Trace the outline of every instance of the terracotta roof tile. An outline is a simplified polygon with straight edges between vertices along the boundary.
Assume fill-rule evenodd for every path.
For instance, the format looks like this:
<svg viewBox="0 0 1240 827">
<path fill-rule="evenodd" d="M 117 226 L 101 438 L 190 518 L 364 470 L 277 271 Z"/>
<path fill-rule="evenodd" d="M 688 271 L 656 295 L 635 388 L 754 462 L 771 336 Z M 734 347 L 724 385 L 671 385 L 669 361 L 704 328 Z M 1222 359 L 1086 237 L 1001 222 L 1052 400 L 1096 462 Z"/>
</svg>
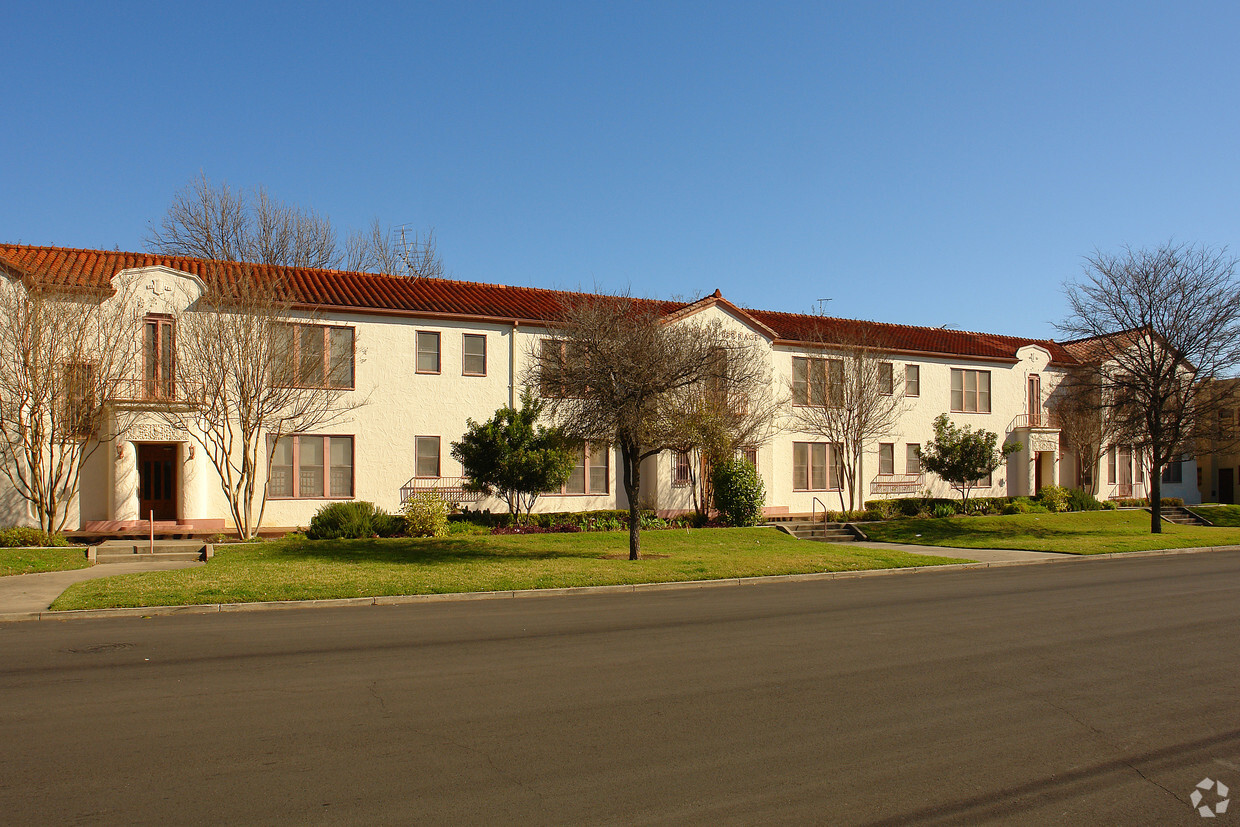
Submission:
<svg viewBox="0 0 1240 827">
<path fill-rule="evenodd" d="M 386 275 L 229 262 L 212 262 L 191 258 L 140 253 L 0 244 L 0 267 L 12 275 L 59 288 L 109 290 L 112 277 L 126 269 L 161 266 L 196 276 L 217 290 L 245 277 L 280 280 L 289 300 L 302 306 L 485 318 L 508 321 L 544 322 L 554 320 L 564 303 L 586 295 L 581 293 L 430 278 L 415 279 Z M 1014 361 L 1017 348 L 1033 343 L 1047 349 L 1056 363 L 1075 363 L 1074 355 L 1056 342 L 971 332 L 812 316 L 762 310 L 740 309 L 784 341 L 851 341 L 861 332 L 868 339 L 880 341 L 890 350 Z M 664 316 L 686 307 L 683 303 L 640 299 Z M 718 290 L 712 298 L 723 299 Z"/>
</svg>

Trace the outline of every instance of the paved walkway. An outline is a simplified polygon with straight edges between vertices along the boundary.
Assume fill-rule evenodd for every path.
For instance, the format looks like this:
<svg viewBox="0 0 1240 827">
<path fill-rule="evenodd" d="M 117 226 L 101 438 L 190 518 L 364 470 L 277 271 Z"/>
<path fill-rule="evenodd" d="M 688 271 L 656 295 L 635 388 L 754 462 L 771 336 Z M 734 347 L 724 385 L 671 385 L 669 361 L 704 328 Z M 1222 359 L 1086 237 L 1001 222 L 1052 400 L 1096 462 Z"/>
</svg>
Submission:
<svg viewBox="0 0 1240 827">
<path fill-rule="evenodd" d="M 72 584 L 87 580 L 130 573 L 179 569 L 205 565 L 201 562 L 155 562 L 136 562 L 99 564 L 83 569 L 8 576 L 0 577 L 0 614 L 30 612 L 40 612 L 48 609 L 51 603 Z"/>
</svg>

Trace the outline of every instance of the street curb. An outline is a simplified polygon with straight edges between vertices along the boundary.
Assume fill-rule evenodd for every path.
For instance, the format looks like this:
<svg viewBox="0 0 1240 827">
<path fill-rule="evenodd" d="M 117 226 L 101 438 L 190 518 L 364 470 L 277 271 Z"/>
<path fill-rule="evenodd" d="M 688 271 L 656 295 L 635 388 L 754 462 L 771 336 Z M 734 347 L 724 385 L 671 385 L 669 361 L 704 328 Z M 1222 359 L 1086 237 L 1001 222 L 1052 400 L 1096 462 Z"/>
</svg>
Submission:
<svg viewBox="0 0 1240 827">
<path fill-rule="evenodd" d="M 32 612 L 28 613 L 0 613 L 0 623 L 108 618 L 275 611 L 279 610 L 360 606 L 390 606 L 429 603 L 570 596 L 577 595 L 617 594 L 745 586 L 775 585 L 782 583 L 856 579 L 870 577 L 945 571 L 959 571 L 1143 557 L 1169 556 L 1200 553 L 1240 551 L 1240 545 L 1228 545 L 1082 555 L 1064 554 L 1056 557 L 1039 559 L 916 566 L 898 568 L 747 577 L 694 581 L 684 581 L 478 592 L 377 596 L 371 597 L 189 605 Z M 969 551 L 965 549 L 926 546 L 947 551 Z"/>
</svg>

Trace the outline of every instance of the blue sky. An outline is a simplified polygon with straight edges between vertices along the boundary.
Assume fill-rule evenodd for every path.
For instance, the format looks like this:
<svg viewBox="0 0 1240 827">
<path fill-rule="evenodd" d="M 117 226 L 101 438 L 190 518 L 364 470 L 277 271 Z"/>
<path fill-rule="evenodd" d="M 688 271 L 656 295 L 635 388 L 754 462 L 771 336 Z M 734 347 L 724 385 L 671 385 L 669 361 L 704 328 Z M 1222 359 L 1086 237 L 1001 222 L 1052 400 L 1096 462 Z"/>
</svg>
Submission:
<svg viewBox="0 0 1240 827">
<path fill-rule="evenodd" d="M 1230 247 L 1235 242 L 1240 174 L 1236 4 L 924 3 L 788 4 L 579 3 L 221 4 L 45 3 L 9 7 L 0 63 L 9 115 L 0 134 L 0 240 L 135 250 L 175 193 L 200 171 L 239 188 L 263 184 L 276 196 L 322 211 L 344 229 L 382 221 L 435 228 L 446 267 L 454 277 L 489 282 L 689 298 L 718 289 L 740 305 L 808 313 L 826 296 L 831 315 L 1047 337 L 1066 311 L 1060 286 L 1092 250 L 1180 241 Z"/>
</svg>

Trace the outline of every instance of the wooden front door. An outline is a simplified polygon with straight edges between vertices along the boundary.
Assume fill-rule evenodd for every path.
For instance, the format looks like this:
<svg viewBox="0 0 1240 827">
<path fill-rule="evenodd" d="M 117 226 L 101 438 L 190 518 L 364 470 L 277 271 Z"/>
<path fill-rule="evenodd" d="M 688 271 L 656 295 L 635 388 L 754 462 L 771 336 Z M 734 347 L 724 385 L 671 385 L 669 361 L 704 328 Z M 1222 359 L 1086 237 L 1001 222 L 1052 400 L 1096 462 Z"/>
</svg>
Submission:
<svg viewBox="0 0 1240 827">
<path fill-rule="evenodd" d="M 140 518 L 146 521 L 152 514 L 156 521 L 175 521 L 177 517 L 177 493 L 178 483 L 177 444 L 137 444 L 137 455 L 139 482 Z"/>
<path fill-rule="evenodd" d="M 1219 476 L 1218 481 L 1218 502 L 1228 504 L 1234 504 L 1235 500 L 1234 487 L 1234 469 L 1230 468 L 1220 468 L 1218 472 Z"/>
</svg>

